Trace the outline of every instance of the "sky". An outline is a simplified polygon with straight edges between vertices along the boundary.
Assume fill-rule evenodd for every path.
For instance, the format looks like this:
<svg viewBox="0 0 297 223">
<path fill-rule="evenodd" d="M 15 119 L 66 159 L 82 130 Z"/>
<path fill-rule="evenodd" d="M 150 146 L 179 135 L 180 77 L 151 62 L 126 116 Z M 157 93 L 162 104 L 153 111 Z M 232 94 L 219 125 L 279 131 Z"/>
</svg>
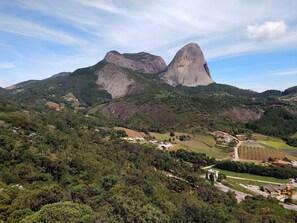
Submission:
<svg viewBox="0 0 297 223">
<path fill-rule="evenodd" d="M 198 43 L 204 54 L 214 81 L 260 92 L 269 89 L 283 90 L 289 87 L 297 85 L 297 0 L 291 0 L 188 0 L 51 0 L 0 0 L 0 87 L 6 87 L 19 82 L 31 79 L 44 79 L 62 71 L 72 72 L 78 68 L 92 65 L 103 59 L 106 53 L 111 50 L 116 50 L 121 53 L 146 52 L 162 56 L 168 65 L 178 50 L 185 45 L 191 42 Z"/>
</svg>

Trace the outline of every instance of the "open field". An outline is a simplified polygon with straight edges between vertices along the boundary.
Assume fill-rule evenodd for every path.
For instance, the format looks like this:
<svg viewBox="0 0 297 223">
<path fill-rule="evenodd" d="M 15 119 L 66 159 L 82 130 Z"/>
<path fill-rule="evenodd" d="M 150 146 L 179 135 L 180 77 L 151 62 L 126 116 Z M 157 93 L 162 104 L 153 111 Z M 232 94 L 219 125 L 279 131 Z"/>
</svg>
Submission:
<svg viewBox="0 0 297 223">
<path fill-rule="evenodd" d="M 165 133 L 161 133 L 149 132 L 150 136 L 154 137 L 157 141 L 169 141 L 170 138 L 173 145 L 173 148 L 169 149 L 172 150 L 183 149 L 199 153 L 204 153 L 209 156 L 212 157 L 219 159 L 227 158 L 231 158 L 231 154 L 227 152 L 223 149 L 217 148 L 215 146 L 216 142 L 212 135 L 196 135 L 180 132 L 175 132 L 175 136 L 174 137 L 170 137 L 170 133 L 169 132 Z M 121 127 L 115 127 L 116 130 L 124 130 L 130 138 L 131 137 L 144 137 L 145 135 L 144 133 Z M 191 139 L 186 141 L 181 141 L 176 137 L 183 135 L 188 135 L 192 138 Z"/>
<path fill-rule="evenodd" d="M 252 139 L 256 140 L 259 144 L 269 149 L 271 149 L 274 151 L 277 151 L 281 153 L 285 154 L 286 157 L 290 159 L 295 160 L 297 159 L 297 148 L 288 145 L 281 139 L 274 137 L 264 135 L 260 134 L 253 134 L 252 137 Z M 277 154 L 274 152 L 272 152 L 273 156 Z M 297 133 L 296 133 L 292 136 L 297 136 Z"/>
<path fill-rule="evenodd" d="M 244 180 L 231 178 L 227 178 L 226 181 L 226 182 L 234 184 L 241 184 L 239 183 L 244 184 L 253 185 L 261 187 L 262 186 L 267 185 L 267 183 L 254 181 L 255 180 L 248 180 L 250 179 Z"/>
<path fill-rule="evenodd" d="M 199 153 L 204 153 L 209 156 L 215 158 L 222 159 L 230 156 L 230 154 L 225 152 L 221 149 L 214 147 L 216 143 L 212 135 L 195 135 L 184 133 L 179 132 L 175 132 L 175 136 L 185 135 L 189 135 L 191 138 L 191 140 L 185 141 L 181 141 L 174 137 L 176 139 L 172 142 L 175 142 L 174 147 L 170 150 L 183 149 L 193 151 Z M 170 137 L 168 133 L 160 134 L 162 133 L 156 133 L 150 132 L 150 135 L 156 138 L 156 140 L 161 141 L 167 140 L 168 141 Z"/>
<path fill-rule="evenodd" d="M 280 149 L 280 151 L 284 152 L 284 153 L 289 155 L 287 158 L 294 160 L 297 160 L 297 149 Z"/>
<path fill-rule="evenodd" d="M 239 147 L 239 155 L 240 159 L 254 160 L 267 161 L 270 157 L 274 159 L 278 159 L 282 160 L 286 157 L 288 156 L 288 155 L 280 151 L 275 149 L 271 149 L 263 147 L 246 146 L 246 144 L 245 144 Z"/>
<path fill-rule="evenodd" d="M 287 183 L 288 183 L 288 180 L 284 179 L 279 179 L 272 177 L 262 176 L 256 175 L 245 173 L 240 173 L 224 170 L 223 170 L 216 168 L 210 168 L 216 170 L 217 170 L 221 173 L 226 175 L 228 179 L 228 176 L 232 176 L 237 177 L 249 179 L 250 181 L 255 180 L 257 180 L 268 181 L 282 184 Z"/>
<path fill-rule="evenodd" d="M 116 127 L 113 129 L 120 130 L 124 130 L 128 136 L 129 137 L 144 137 L 145 135 L 144 133 L 132 130 L 127 128 L 120 127 Z"/>
<path fill-rule="evenodd" d="M 277 141 L 267 140 L 269 141 L 257 141 L 260 143 L 268 146 L 273 148 L 280 149 L 297 149 L 296 147 L 293 147 L 286 144 L 283 140 Z"/>
<path fill-rule="evenodd" d="M 271 147 L 277 149 L 297 149 L 296 147 L 293 147 L 288 145 L 281 139 L 274 137 L 264 135 L 260 134 L 253 134 L 252 137 L 252 139 L 260 143 L 265 146 Z M 297 133 L 293 134 L 296 135 L 297 135 Z"/>
</svg>

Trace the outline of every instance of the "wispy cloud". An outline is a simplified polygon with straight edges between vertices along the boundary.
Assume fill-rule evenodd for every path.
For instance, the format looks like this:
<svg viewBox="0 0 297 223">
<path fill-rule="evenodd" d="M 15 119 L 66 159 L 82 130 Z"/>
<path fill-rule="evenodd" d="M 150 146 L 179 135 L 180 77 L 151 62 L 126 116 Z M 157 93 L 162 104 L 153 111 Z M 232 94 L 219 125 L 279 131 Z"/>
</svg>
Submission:
<svg viewBox="0 0 297 223">
<path fill-rule="evenodd" d="M 44 40 L 60 43 L 67 44 L 72 43 L 78 43 L 82 41 L 77 38 L 78 37 L 74 37 L 63 32 L 41 25 L 37 24 L 36 22 L 32 22 L 28 21 L 12 16 L 8 15 L 4 13 L 0 13 L 0 30 L 7 32 L 25 36 L 33 37 L 38 38 Z"/>
<path fill-rule="evenodd" d="M 157 0 L 153 1 L 119 0 L 50 0 L 13 0 L 13 1 L 0 1 L 0 31 L 9 33 L 9 37 L 0 36 L 0 61 L 18 61 L 17 73 L 26 75 L 31 78 L 47 77 L 56 72 L 63 71 L 71 71 L 77 68 L 95 63 L 101 59 L 107 51 L 115 49 L 121 52 L 134 52 L 145 51 L 162 56 L 168 64 L 178 49 L 189 42 L 197 42 L 203 49 L 206 59 L 214 61 L 226 57 L 270 51 L 275 51 L 286 48 L 297 48 L 296 40 L 297 36 L 296 15 L 297 1 L 291 0 L 264 0 L 260 1 L 238 0 L 221 1 L 221 0 L 198 1 L 188 0 Z M 7 72 L 7 77 L 13 77 L 17 83 L 23 76 Z M 24 38 L 27 42 L 25 46 L 22 41 L 23 35 L 30 38 Z M 17 36 L 18 43 L 12 37 Z M 19 66 L 20 59 L 23 63 Z"/>
<path fill-rule="evenodd" d="M 0 61 L 0 69 L 10 69 L 15 68 L 15 64 L 11 63 L 1 63 Z"/>
<path fill-rule="evenodd" d="M 271 75 L 278 76 L 286 76 L 297 75 L 297 69 L 293 69 L 295 70 L 288 70 L 282 71 L 272 72 Z"/>
<path fill-rule="evenodd" d="M 269 21 L 261 25 L 248 25 L 246 28 L 246 34 L 248 39 L 255 40 L 260 40 L 260 41 L 264 40 L 268 40 L 277 38 L 285 34 L 288 28 L 288 27 L 284 21 L 279 21 L 275 22 Z"/>
</svg>

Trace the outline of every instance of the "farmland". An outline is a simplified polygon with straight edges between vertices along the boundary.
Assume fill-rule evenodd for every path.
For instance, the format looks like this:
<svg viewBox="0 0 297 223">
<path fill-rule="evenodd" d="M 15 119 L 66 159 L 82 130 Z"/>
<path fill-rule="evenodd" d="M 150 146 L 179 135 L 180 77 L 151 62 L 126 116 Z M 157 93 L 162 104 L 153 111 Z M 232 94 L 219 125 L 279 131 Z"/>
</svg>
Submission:
<svg viewBox="0 0 297 223">
<path fill-rule="evenodd" d="M 184 149 L 190 151 L 200 153 L 204 153 L 209 156 L 214 158 L 221 159 L 231 157 L 231 153 L 230 153 L 224 148 L 219 148 L 215 146 L 216 142 L 213 136 L 209 134 L 203 134 L 197 135 L 180 132 L 175 132 L 173 137 L 170 137 L 170 132 L 164 133 L 149 132 L 149 136 L 152 137 L 158 141 L 171 141 L 173 146 L 170 150 Z M 136 137 L 146 137 L 145 133 L 136 131 L 126 128 L 120 127 L 116 127 L 115 130 L 124 130 L 128 136 L 133 138 Z M 189 136 L 189 140 L 179 140 L 179 136 Z"/>
<path fill-rule="evenodd" d="M 267 161 L 270 158 L 274 159 L 278 159 L 282 160 L 289 155 L 275 149 L 271 149 L 259 146 L 255 147 L 256 146 L 251 146 L 243 145 L 239 147 L 239 155 L 240 159 L 253 160 Z"/>
<path fill-rule="evenodd" d="M 230 154 L 222 149 L 215 147 L 216 142 L 215 141 L 212 135 L 196 135 L 178 132 L 175 132 L 174 146 L 172 149 L 174 150 L 179 149 L 183 149 L 199 153 L 204 153 L 209 156 L 212 157 L 216 158 L 221 159 L 228 157 L 230 157 Z M 162 134 L 160 133 L 156 133 L 150 132 L 150 135 L 154 137 L 159 141 L 169 140 L 171 134 L 167 133 Z M 190 136 L 190 140 L 188 140 L 182 141 L 175 137 L 177 137 L 182 135 L 188 135 Z"/>
<path fill-rule="evenodd" d="M 287 145 L 283 140 L 278 138 L 264 135 L 260 134 L 253 134 L 252 137 L 252 139 L 262 144 L 262 145 L 277 149 L 297 149 L 297 148 Z M 297 135 L 296 133 L 295 135 Z"/>
</svg>

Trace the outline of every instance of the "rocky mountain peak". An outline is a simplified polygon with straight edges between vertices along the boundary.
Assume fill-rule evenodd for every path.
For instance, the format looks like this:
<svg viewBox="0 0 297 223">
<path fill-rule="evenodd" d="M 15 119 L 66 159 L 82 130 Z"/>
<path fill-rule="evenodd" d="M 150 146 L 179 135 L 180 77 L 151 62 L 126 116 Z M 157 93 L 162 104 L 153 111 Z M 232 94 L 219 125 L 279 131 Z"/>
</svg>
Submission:
<svg viewBox="0 0 297 223">
<path fill-rule="evenodd" d="M 199 46 L 195 43 L 190 43 L 185 46 L 178 51 L 172 61 L 169 65 L 166 72 L 161 75 L 161 78 L 167 83 L 174 86 L 179 85 L 189 86 L 190 87 L 202 85 L 207 85 L 214 82 L 211 77 L 209 70 L 202 51 Z"/>
<path fill-rule="evenodd" d="M 117 66 L 124 68 L 130 69 L 141 73 L 147 73 L 152 74 L 161 72 L 165 70 L 166 68 L 166 64 L 164 60 L 159 56 L 152 55 L 148 53 L 143 52 L 137 53 L 128 53 L 120 54 L 119 52 L 115 51 L 111 51 L 106 54 L 106 55 L 104 59 L 106 62 L 114 64 Z"/>
<path fill-rule="evenodd" d="M 98 77 L 98 79 L 96 83 L 100 86 L 110 94 L 111 94 L 112 98 L 117 98 L 122 97 L 128 95 L 136 94 L 141 91 L 142 87 L 142 85 L 138 83 L 132 78 L 129 77 L 125 71 L 125 70 L 113 64 L 107 64 L 101 69 L 95 72 L 95 73 Z"/>
</svg>

